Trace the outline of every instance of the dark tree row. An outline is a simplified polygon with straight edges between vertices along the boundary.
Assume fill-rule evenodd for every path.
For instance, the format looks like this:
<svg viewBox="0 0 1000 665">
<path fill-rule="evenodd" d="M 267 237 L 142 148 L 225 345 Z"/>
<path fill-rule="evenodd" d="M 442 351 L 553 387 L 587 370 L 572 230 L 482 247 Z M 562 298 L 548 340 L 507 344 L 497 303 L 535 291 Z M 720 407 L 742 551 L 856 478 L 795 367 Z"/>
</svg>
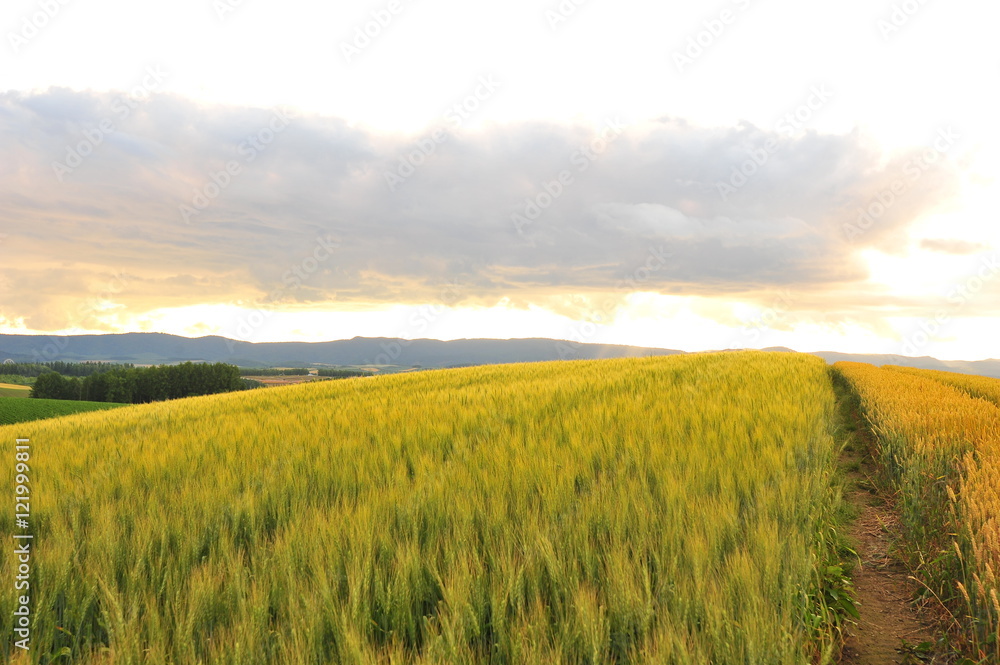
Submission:
<svg viewBox="0 0 1000 665">
<path fill-rule="evenodd" d="M 306 376 L 310 374 L 310 369 L 306 368 L 278 369 L 274 368 L 240 368 L 241 376 Z"/>
<path fill-rule="evenodd" d="M 364 376 L 369 376 L 371 372 L 367 372 L 360 370 L 330 369 L 320 369 L 318 372 L 318 376 L 325 377 L 342 378 L 346 378 Z"/>
<path fill-rule="evenodd" d="M 37 398 L 124 403 L 143 403 L 201 395 L 244 390 L 251 386 L 240 377 L 239 369 L 235 366 L 222 363 L 210 364 L 196 364 L 188 362 L 179 365 L 138 368 L 119 368 L 82 378 L 68 377 L 52 372 L 40 375 L 36 380 L 30 396 Z"/>
<path fill-rule="evenodd" d="M 276 376 L 308 376 L 312 370 L 304 368 L 280 369 L 276 368 L 240 368 L 241 376 L 259 376 L 263 377 Z M 316 374 L 321 377 L 346 378 L 360 376 L 368 376 L 370 373 L 359 370 L 339 369 L 319 369 Z"/>
<path fill-rule="evenodd" d="M 59 361 L 40 363 L 3 363 L 0 367 L 0 373 L 28 377 L 38 377 L 46 373 L 54 372 L 64 376 L 73 377 L 86 377 L 118 369 L 128 369 L 133 368 L 133 364 L 123 364 L 99 362 L 74 363 Z"/>
</svg>

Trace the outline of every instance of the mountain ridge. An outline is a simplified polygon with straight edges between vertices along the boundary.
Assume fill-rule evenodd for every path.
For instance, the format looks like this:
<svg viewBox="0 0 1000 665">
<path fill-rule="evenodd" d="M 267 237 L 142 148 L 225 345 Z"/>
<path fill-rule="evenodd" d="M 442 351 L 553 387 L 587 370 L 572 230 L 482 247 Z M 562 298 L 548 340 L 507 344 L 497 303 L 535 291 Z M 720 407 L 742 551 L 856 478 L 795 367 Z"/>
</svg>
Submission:
<svg viewBox="0 0 1000 665">
<path fill-rule="evenodd" d="M 215 335 L 191 338 L 163 333 L 119 333 L 61 336 L 0 334 L 0 360 L 9 359 L 22 362 L 42 362 L 54 360 L 130 362 L 136 364 L 166 364 L 186 361 L 203 362 L 225 362 L 248 367 L 316 365 L 390 365 L 433 368 L 555 360 L 615 358 L 682 354 L 680 350 L 622 345 L 581 343 L 545 338 L 486 339 L 481 338 L 450 340 L 357 337 L 323 342 L 245 342 Z M 929 356 L 913 357 L 890 354 L 851 354 L 828 351 L 807 352 L 831 363 L 843 360 L 959 372 L 1000 378 L 1000 358 L 973 361 L 937 359 Z M 762 349 L 769 352 L 795 352 L 785 347 Z"/>
</svg>

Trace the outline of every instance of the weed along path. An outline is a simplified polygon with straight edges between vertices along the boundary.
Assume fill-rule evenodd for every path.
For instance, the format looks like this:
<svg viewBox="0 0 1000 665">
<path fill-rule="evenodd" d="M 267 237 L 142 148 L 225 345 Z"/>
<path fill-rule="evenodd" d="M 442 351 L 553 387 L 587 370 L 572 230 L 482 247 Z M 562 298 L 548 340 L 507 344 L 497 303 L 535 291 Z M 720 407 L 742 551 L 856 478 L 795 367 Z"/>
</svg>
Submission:
<svg viewBox="0 0 1000 665">
<path fill-rule="evenodd" d="M 898 515 L 894 507 L 879 494 L 873 481 L 876 470 L 868 452 L 871 448 L 870 434 L 855 411 L 845 401 L 842 411 L 842 422 L 847 426 L 849 439 L 841 458 L 846 473 L 845 500 L 856 509 L 858 517 L 848 528 L 847 535 L 855 548 L 861 563 L 855 567 L 853 578 L 860 619 L 846 629 L 846 638 L 840 665 L 915 665 L 919 663 L 944 663 L 944 659 L 934 654 L 935 637 L 931 629 L 923 623 L 911 603 L 915 585 L 905 567 L 893 554 L 893 542 L 901 536 Z"/>
</svg>

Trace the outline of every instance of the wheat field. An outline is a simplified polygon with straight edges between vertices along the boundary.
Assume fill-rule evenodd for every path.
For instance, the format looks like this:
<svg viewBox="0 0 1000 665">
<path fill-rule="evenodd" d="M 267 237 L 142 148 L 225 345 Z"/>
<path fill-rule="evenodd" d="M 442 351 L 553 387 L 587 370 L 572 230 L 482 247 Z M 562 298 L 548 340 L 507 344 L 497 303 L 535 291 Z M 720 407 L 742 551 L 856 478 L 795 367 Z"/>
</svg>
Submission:
<svg viewBox="0 0 1000 665">
<path fill-rule="evenodd" d="M 0 428 L 0 439 L 30 438 L 33 449 L 33 660 L 82 663 L 753 663 L 796 664 L 829 661 L 834 642 L 821 587 L 832 546 L 829 522 L 841 503 L 834 477 L 836 450 L 829 426 L 836 402 L 824 361 L 804 355 L 741 352 L 656 358 L 482 367 L 313 384 L 180 400 Z M 9 634 L 15 592 L 0 588 L 0 627 Z M 12 516 L 0 514 L 0 531 L 13 531 Z M 6 570 L 14 561 L 5 547 L 0 561 Z"/>
<path fill-rule="evenodd" d="M 900 492 L 902 515 L 913 565 L 936 600 L 946 605 L 956 626 L 963 630 L 966 650 L 982 662 L 997 662 L 1000 657 L 1000 579 L 1000 411 L 995 400 L 1000 393 L 1000 381 L 990 378 L 888 366 L 881 368 L 859 363 L 840 362 L 834 366 L 853 387 L 878 442 L 878 455 Z"/>
<path fill-rule="evenodd" d="M 964 374 L 942 371 L 893 366 L 887 366 L 884 368 L 896 371 L 932 379 L 949 386 L 956 388 L 972 397 L 982 398 L 1000 407 L 1000 379 L 983 376 Z"/>
</svg>

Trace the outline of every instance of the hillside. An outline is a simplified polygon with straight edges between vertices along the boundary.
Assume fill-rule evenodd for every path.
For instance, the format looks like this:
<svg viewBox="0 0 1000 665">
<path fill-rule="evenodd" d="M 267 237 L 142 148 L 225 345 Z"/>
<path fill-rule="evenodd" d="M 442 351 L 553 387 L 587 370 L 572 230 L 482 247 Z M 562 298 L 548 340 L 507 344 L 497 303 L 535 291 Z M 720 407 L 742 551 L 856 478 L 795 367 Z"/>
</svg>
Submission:
<svg viewBox="0 0 1000 665">
<path fill-rule="evenodd" d="M 836 446 L 829 429 L 835 399 L 823 361 L 806 355 L 747 352 L 456 369 L 193 398 L 0 428 L 0 440 L 30 439 L 32 488 L 30 525 L 42 546 L 34 554 L 33 654 L 46 663 L 62 651 L 75 663 L 142 662 L 318 665 L 322 663 L 702 663 L 801 663 L 831 649 L 832 627 L 812 617 L 830 617 L 825 587 L 831 553 L 827 522 L 840 503 L 832 481 Z M 11 584 L 0 586 L 0 631 L 12 635 L 16 592 Z M 14 532 L 13 511 L 0 512 L 0 531 Z M 0 568 L 11 570 L 13 549 L 0 549 Z"/>
<path fill-rule="evenodd" d="M 0 425 L 22 423 L 43 419 L 52 418 L 86 412 L 112 409 L 122 407 L 127 405 L 117 403 L 42 399 L 29 399 L 25 397 L 13 397 L 0 395 Z"/>
<path fill-rule="evenodd" d="M 314 343 L 287 342 L 275 343 L 249 343 L 216 336 L 189 338 L 159 333 L 128 333 L 112 335 L 89 335 L 57 337 L 22 335 L 0 335 L 0 358 L 27 362 L 41 360 L 94 361 L 98 360 L 142 364 L 173 363 L 187 361 L 224 362 L 246 367 L 295 366 L 320 364 L 343 366 L 378 365 L 437 368 L 561 360 L 605 359 L 673 355 L 684 352 L 668 349 L 598 344 L 583 344 L 551 339 L 471 339 L 444 341 L 427 339 L 361 338 Z M 896 355 L 864 355 L 821 351 L 812 353 L 829 362 L 850 361 L 960 372 L 1000 378 L 1000 360 L 962 361 L 944 361 L 929 357 L 914 358 Z M 795 352 L 785 348 L 773 348 L 766 351 Z"/>
<path fill-rule="evenodd" d="M 913 357 L 885 354 L 848 354 L 833 352 L 818 352 L 813 354 L 819 356 L 832 364 L 840 361 L 861 362 L 881 367 L 887 365 L 972 374 L 996 378 L 1000 378 L 1000 360 L 994 359 L 975 361 L 957 361 L 941 360 L 927 356 L 919 357 Z"/>
<path fill-rule="evenodd" d="M 378 338 L 361 338 L 315 343 L 288 342 L 255 344 L 214 336 L 193 339 L 160 333 L 129 333 L 113 335 L 89 335 L 58 337 L 22 335 L 0 335 L 0 360 L 9 358 L 18 361 L 58 359 L 71 361 L 102 360 L 140 364 L 169 363 L 187 361 L 223 362 L 244 366 L 298 366 L 316 364 L 341 365 L 389 365 L 433 367 L 447 367 L 572 359 L 591 359 L 637 357 L 676 354 L 680 351 L 600 344 L 580 344 L 548 339 L 522 339 L 500 340 L 479 339 L 444 341 L 427 339 L 413 340 Z"/>
</svg>

